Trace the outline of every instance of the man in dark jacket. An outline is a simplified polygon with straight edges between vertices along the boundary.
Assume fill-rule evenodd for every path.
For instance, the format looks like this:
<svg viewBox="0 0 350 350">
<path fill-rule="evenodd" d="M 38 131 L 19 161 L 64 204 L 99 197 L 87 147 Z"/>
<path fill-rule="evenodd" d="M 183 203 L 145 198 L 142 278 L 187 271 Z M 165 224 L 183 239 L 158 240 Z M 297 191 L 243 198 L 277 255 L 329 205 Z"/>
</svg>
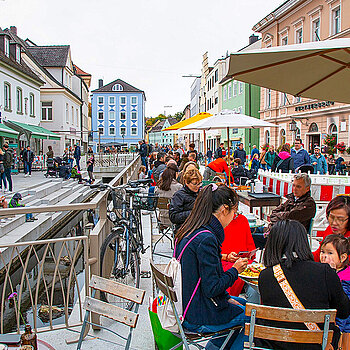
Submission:
<svg viewBox="0 0 350 350">
<path fill-rule="evenodd" d="M 165 160 L 166 154 L 162 152 L 161 152 L 157 154 L 157 161 L 155 161 L 153 171 L 153 176 L 155 181 L 158 182 L 160 177 L 160 176 L 166 168 Z"/>
<path fill-rule="evenodd" d="M 79 144 L 78 143 L 75 145 L 74 154 L 75 155 L 73 155 L 76 162 L 76 164 L 78 168 L 79 172 L 80 170 L 80 165 L 81 151 Z"/>
<path fill-rule="evenodd" d="M 147 157 L 148 149 L 147 151 L 147 146 L 144 140 L 140 140 L 139 143 L 139 153 L 141 157 L 141 159 L 142 165 L 146 167 L 146 172 L 148 172 L 148 166 Z"/>
<path fill-rule="evenodd" d="M 30 146 L 27 146 L 27 147 L 23 154 L 24 169 L 25 173 L 25 177 L 29 176 L 30 178 L 31 176 L 32 164 L 34 160 L 34 154 L 32 150 L 31 152 Z"/>
<path fill-rule="evenodd" d="M 305 226 L 308 233 L 311 221 L 314 217 L 316 212 L 316 204 L 314 200 L 311 196 L 311 192 L 310 190 L 311 184 L 311 180 L 309 176 L 305 173 L 301 173 L 294 176 L 292 191 L 293 189 L 293 193 L 286 195 L 287 201 L 282 204 L 273 210 L 270 216 L 270 227 L 278 221 L 285 220 L 289 219 L 298 221 Z"/>
<path fill-rule="evenodd" d="M 5 151 L 3 164 L 4 166 L 4 173 L 9 184 L 9 186 L 8 188 L 11 193 L 12 191 L 12 183 L 11 172 L 13 157 L 12 153 L 9 149 L 9 147 L 7 143 L 6 142 L 3 146 L 4 151 Z"/>
<path fill-rule="evenodd" d="M 219 147 L 215 150 L 214 157 L 215 159 L 222 158 L 223 156 L 223 155 L 222 151 L 224 147 L 224 143 L 221 143 Z"/>
<path fill-rule="evenodd" d="M 311 164 L 310 157 L 307 151 L 303 148 L 302 144 L 302 140 L 299 138 L 297 138 L 294 143 L 294 147 L 291 150 L 291 155 L 294 161 L 294 164 L 295 172 L 298 172 L 299 168 L 304 165 L 309 165 Z"/>
<path fill-rule="evenodd" d="M 233 157 L 234 159 L 239 158 L 241 159 L 242 165 L 244 167 L 246 160 L 246 152 L 243 147 L 243 143 L 240 143 L 239 146 L 239 148 L 234 151 L 234 155 Z"/>
</svg>

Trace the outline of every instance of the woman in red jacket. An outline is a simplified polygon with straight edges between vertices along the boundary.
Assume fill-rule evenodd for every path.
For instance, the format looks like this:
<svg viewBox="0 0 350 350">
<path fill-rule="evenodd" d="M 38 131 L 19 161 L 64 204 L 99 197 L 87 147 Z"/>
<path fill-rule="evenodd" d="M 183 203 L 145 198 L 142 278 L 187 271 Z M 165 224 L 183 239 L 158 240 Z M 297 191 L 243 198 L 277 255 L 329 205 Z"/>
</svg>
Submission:
<svg viewBox="0 0 350 350">
<path fill-rule="evenodd" d="M 231 176 L 231 182 L 233 182 L 233 179 L 232 174 L 227 164 L 227 161 L 231 161 L 233 157 L 227 157 L 223 158 L 218 158 L 216 159 L 206 166 L 203 176 L 203 180 L 209 180 L 209 178 L 216 175 L 216 173 L 221 173 L 225 172 L 227 179 Z"/>
<path fill-rule="evenodd" d="M 222 263 L 224 271 L 225 271 L 232 267 L 237 258 L 232 257 L 242 251 L 251 251 L 255 249 L 255 245 L 247 218 L 241 214 L 237 214 L 231 222 L 225 229 L 225 238 L 222 247 Z M 233 285 L 227 290 L 231 296 L 239 296 L 244 288 L 248 302 L 259 303 L 259 294 L 254 289 L 238 278 Z"/>
<path fill-rule="evenodd" d="M 332 199 L 328 205 L 326 209 L 326 214 L 329 224 L 329 225 L 323 234 L 323 239 L 327 236 L 331 234 L 340 234 L 346 237 L 350 237 L 350 195 L 339 195 Z M 318 262 L 320 261 L 320 247 L 313 253 L 314 257 L 314 260 Z"/>
</svg>

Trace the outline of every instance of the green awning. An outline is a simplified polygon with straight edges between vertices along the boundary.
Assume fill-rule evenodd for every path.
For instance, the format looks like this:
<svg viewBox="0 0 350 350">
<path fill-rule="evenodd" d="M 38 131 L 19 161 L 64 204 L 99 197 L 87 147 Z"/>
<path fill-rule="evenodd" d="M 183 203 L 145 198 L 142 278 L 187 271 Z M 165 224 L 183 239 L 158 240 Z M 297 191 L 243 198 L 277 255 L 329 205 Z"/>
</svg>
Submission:
<svg viewBox="0 0 350 350">
<path fill-rule="evenodd" d="M 18 132 L 5 125 L 2 123 L 0 123 L 0 136 L 11 138 L 18 138 Z"/>
<path fill-rule="evenodd" d="M 6 122 L 11 128 L 12 129 L 22 133 L 28 132 L 32 138 L 39 139 L 41 139 L 60 140 L 60 139 L 59 135 L 51 131 L 40 126 L 32 125 L 19 122 L 15 121 L 6 121 Z"/>
</svg>

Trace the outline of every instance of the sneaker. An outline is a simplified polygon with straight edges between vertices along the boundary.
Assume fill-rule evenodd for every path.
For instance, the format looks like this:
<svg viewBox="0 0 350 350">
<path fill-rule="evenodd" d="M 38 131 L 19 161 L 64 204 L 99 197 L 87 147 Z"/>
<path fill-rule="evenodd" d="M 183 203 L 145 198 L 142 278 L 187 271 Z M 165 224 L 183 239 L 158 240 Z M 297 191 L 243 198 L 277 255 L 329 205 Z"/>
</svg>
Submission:
<svg viewBox="0 0 350 350">
<path fill-rule="evenodd" d="M 29 177 L 31 177 L 31 174 L 29 174 Z"/>
<path fill-rule="evenodd" d="M 26 177 L 29 175 L 27 174 L 23 175 Z"/>
<path fill-rule="evenodd" d="M 34 217 L 31 219 L 34 221 L 38 220 L 38 218 Z"/>
</svg>

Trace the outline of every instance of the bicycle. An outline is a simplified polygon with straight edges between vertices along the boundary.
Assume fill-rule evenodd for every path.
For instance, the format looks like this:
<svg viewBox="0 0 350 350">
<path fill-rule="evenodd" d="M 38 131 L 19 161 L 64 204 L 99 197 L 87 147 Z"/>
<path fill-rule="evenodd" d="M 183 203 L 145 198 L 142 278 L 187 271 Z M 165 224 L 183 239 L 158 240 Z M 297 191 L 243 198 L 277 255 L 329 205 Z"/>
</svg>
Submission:
<svg viewBox="0 0 350 350">
<path fill-rule="evenodd" d="M 130 182 L 128 184 L 115 187 L 105 184 L 90 185 L 91 188 L 98 188 L 101 190 L 109 190 L 111 195 L 112 201 L 107 214 L 108 218 L 113 222 L 114 226 L 111 233 L 107 236 L 102 245 L 100 251 L 100 275 L 114 280 L 121 283 L 138 288 L 140 281 L 140 254 L 145 252 L 141 227 L 141 210 L 147 208 L 142 200 L 147 202 L 151 199 L 152 201 L 156 202 L 158 196 L 139 193 L 142 186 L 148 184 L 150 180 L 139 180 Z M 122 308 L 130 310 L 134 303 L 128 302 L 123 299 L 101 292 L 101 300 L 111 303 L 116 304 Z"/>
</svg>

